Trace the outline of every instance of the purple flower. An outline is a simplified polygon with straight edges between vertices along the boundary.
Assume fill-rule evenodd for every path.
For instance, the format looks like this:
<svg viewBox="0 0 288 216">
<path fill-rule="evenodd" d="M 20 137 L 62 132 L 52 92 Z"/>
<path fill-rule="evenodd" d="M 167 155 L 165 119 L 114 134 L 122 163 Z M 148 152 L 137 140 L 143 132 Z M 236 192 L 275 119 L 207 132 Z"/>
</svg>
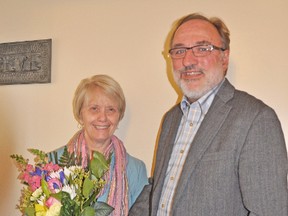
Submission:
<svg viewBox="0 0 288 216">
<path fill-rule="evenodd" d="M 66 180 L 65 176 L 64 171 L 62 171 L 58 174 L 60 175 L 60 180 L 62 184 L 65 184 L 65 180 Z"/>
<path fill-rule="evenodd" d="M 31 176 L 37 176 L 35 175 L 39 176 L 42 176 L 42 169 L 40 167 L 36 167 L 34 172 L 31 173 Z"/>
<path fill-rule="evenodd" d="M 62 184 L 59 179 L 55 178 L 51 178 L 51 179 L 47 181 L 48 185 L 48 187 L 52 193 L 56 193 L 57 188 L 58 189 L 62 189 Z"/>
</svg>

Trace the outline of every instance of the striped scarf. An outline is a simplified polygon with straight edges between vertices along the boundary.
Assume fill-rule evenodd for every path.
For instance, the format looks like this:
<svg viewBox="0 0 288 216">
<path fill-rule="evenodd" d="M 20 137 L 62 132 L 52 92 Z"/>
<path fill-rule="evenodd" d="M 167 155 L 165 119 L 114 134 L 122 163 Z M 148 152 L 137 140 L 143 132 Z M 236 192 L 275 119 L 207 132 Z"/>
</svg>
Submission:
<svg viewBox="0 0 288 216">
<path fill-rule="evenodd" d="M 104 152 L 104 155 L 107 159 L 111 153 L 114 152 L 114 164 L 110 164 L 109 172 L 105 174 L 104 178 L 106 182 L 110 182 L 110 188 L 105 187 L 99 195 L 99 196 L 103 195 L 106 190 L 109 190 L 108 194 L 107 203 L 115 209 L 109 216 L 127 216 L 129 211 L 128 202 L 128 184 L 126 170 L 127 161 L 126 158 L 126 150 L 121 140 L 113 135 L 111 138 L 111 143 Z M 88 159 L 90 160 L 91 156 L 90 152 L 86 143 L 83 130 L 80 130 L 74 135 L 67 145 L 69 153 L 76 153 L 76 158 L 76 164 L 81 164 L 83 168 L 88 166 Z M 77 159 L 82 158 L 81 162 L 77 160 Z"/>
</svg>

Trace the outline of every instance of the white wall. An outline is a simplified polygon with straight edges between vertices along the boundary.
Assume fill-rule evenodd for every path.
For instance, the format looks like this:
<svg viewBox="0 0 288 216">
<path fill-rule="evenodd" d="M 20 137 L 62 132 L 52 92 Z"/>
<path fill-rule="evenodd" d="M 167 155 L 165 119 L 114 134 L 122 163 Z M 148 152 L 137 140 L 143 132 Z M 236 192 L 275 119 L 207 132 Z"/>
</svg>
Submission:
<svg viewBox="0 0 288 216">
<path fill-rule="evenodd" d="M 52 38 L 52 84 L 9 85 L 0 87 L 0 165 L 1 171 L 0 186 L 1 190 L 0 203 L 0 214 L 10 216 L 21 215 L 14 209 L 20 194 L 21 186 L 16 178 L 18 174 L 9 156 L 16 153 L 30 158 L 27 148 L 37 148 L 48 151 L 65 144 L 78 128 L 73 118 L 71 102 L 75 88 L 81 79 L 99 73 L 106 73 L 115 78 L 122 85 L 127 101 L 127 112 L 116 134 L 124 141 L 129 152 L 145 161 L 150 172 L 154 147 L 159 126 L 163 114 L 174 104 L 178 97 L 168 80 L 166 63 L 162 55 L 165 40 L 172 23 L 178 18 L 192 12 L 202 12 L 208 16 L 221 16 L 231 30 L 231 59 L 228 77 L 235 86 L 256 96 L 274 108 L 278 114 L 282 124 L 286 139 L 288 138 L 288 123 L 287 118 L 288 102 L 287 97 L 288 69 L 288 0 L 265 1 L 259 0 L 250 1 L 212 0 L 201 1 L 193 0 L 150 0 L 143 1 L 129 0 L 0 0 L 0 43 Z"/>
</svg>

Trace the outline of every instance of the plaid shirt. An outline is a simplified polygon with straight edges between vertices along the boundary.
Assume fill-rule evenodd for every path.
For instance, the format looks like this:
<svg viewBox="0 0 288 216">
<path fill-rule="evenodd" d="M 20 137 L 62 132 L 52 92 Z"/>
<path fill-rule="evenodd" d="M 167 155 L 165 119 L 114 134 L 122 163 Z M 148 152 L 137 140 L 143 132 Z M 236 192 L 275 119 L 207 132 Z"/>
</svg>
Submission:
<svg viewBox="0 0 288 216">
<path fill-rule="evenodd" d="M 157 216 L 164 216 L 171 215 L 171 207 L 176 187 L 179 179 L 181 175 L 182 169 L 192 142 L 196 133 L 202 122 L 208 110 L 211 105 L 214 98 L 220 87 L 223 82 L 222 82 L 194 103 L 190 104 L 185 96 L 183 98 L 180 104 L 183 114 L 183 116 L 178 130 L 173 149 L 169 162 L 162 191 L 158 209 Z"/>
</svg>

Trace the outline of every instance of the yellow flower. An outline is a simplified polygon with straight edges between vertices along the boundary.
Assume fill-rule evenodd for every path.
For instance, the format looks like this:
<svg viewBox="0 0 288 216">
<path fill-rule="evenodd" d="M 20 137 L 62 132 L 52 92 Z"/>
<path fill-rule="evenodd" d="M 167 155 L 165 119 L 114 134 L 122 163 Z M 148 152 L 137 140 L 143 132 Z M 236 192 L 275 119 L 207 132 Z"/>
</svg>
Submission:
<svg viewBox="0 0 288 216">
<path fill-rule="evenodd" d="M 47 208 L 44 206 L 39 204 L 35 204 L 35 208 L 36 216 L 46 216 Z"/>
<path fill-rule="evenodd" d="M 58 216 L 60 215 L 60 211 L 62 206 L 61 203 L 56 203 L 54 204 L 50 207 L 46 213 L 46 216 Z"/>
</svg>

